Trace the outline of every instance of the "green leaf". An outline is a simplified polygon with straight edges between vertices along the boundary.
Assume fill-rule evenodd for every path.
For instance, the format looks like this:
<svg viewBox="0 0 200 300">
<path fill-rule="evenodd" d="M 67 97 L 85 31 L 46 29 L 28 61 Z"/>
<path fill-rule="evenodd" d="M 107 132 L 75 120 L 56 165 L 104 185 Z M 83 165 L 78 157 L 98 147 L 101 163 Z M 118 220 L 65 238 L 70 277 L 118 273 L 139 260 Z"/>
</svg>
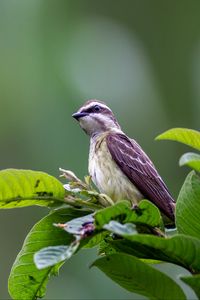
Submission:
<svg viewBox="0 0 200 300">
<path fill-rule="evenodd" d="M 142 234 L 136 235 L 123 235 L 126 240 L 111 241 L 111 246 L 115 247 L 118 251 L 120 250 L 140 258 L 151 259 L 173 263 L 181 266 L 186 268 L 191 272 L 197 271 L 200 272 L 200 240 L 196 238 L 184 235 L 178 235 L 168 238 L 157 237 L 152 235 Z"/>
<path fill-rule="evenodd" d="M 180 279 L 192 288 L 195 292 L 199 300 L 200 298 L 200 275 L 198 274 L 199 275 L 190 276 L 180 277 Z"/>
<path fill-rule="evenodd" d="M 95 231 L 94 222 L 94 213 L 79 217 L 81 218 L 75 218 L 68 222 L 63 224 L 54 224 L 57 226 L 62 228 L 69 233 L 74 235 L 75 240 L 81 242 L 80 247 L 88 248 L 92 248 L 99 244 L 108 234 L 107 232 L 97 232 Z M 70 249 L 66 250 L 70 252 Z"/>
<path fill-rule="evenodd" d="M 193 171 L 192 170 L 187 176 L 178 196 L 176 207 L 176 225 L 179 233 L 181 233 L 193 236 L 200 238 L 200 213 L 199 215 L 200 209 L 200 177 Z"/>
<path fill-rule="evenodd" d="M 86 232 L 88 226 L 91 225 L 92 227 L 93 228 L 88 228 L 94 230 L 94 226 L 93 226 L 94 222 L 93 213 L 81 217 L 72 219 L 71 221 L 67 222 L 66 223 L 61 225 L 64 230 L 69 233 L 74 235 L 75 236 L 84 235 Z M 59 227 L 59 224 L 58 225 Z"/>
<path fill-rule="evenodd" d="M 200 155 L 195 153 L 190 152 L 188 153 L 184 153 L 186 154 L 182 155 L 179 161 L 179 165 L 181 166 L 185 166 L 186 165 L 199 172 L 200 172 Z"/>
<path fill-rule="evenodd" d="M 54 177 L 42 172 L 29 170 L 8 169 L 0 171 L 0 209 L 21 207 L 34 205 L 45 206 L 53 206 L 63 202 L 65 191 L 61 183 Z"/>
<path fill-rule="evenodd" d="M 181 143 L 185 144 L 194 148 L 198 150 L 200 150 L 200 132 L 195 130 L 184 128 L 174 128 L 169 130 L 168 130 L 165 132 L 156 137 L 156 140 L 168 140 L 177 141 Z"/>
<path fill-rule="evenodd" d="M 105 233 L 107 233 L 107 237 L 101 242 L 98 249 L 98 253 L 100 256 L 105 255 L 109 255 L 117 252 L 117 250 L 113 247 L 112 246 L 110 242 L 111 241 L 114 239 L 109 235 L 108 236 L 108 232 Z"/>
<path fill-rule="evenodd" d="M 94 235 L 90 236 L 87 238 L 83 240 L 83 248 L 92 248 L 96 246 L 102 242 L 102 240 L 103 242 L 106 236 L 107 238 L 108 232 L 104 231 L 103 232 L 95 233 Z"/>
<path fill-rule="evenodd" d="M 163 224 L 161 215 L 159 210 L 154 204 L 149 201 L 144 199 L 145 200 L 140 201 L 138 205 L 135 209 L 132 209 L 130 214 L 129 214 L 125 220 L 125 223 L 131 222 L 135 224 L 145 224 L 151 227 L 159 227 L 163 228 Z"/>
<path fill-rule="evenodd" d="M 95 225 L 97 229 L 102 229 L 105 224 L 108 224 L 111 219 L 121 218 L 121 215 L 124 220 L 126 216 L 130 214 L 131 209 L 131 205 L 129 201 L 124 200 L 116 203 L 115 205 L 102 209 L 95 213 L 94 217 L 95 221 Z"/>
<path fill-rule="evenodd" d="M 73 241 L 73 236 L 67 233 L 63 230 L 52 225 L 55 223 L 64 223 L 74 218 L 79 217 L 84 215 L 89 212 L 74 209 L 70 208 L 63 208 L 55 211 L 47 216 L 41 220 L 36 224 L 34 226 L 29 233 L 26 238 L 24 244 L 15 261 L 12 268 L 9 279 L 9 292 L 12 298 L 18 300 L 36 299 L 38 297 L 43 297 L 45 293 L 46 285 L 48 281 L 50 276 L 56 274 L 61 264 L 56 265 L 42 270 L 38 270 L 35 265 L 33 260 L 33 256 L 36 252 L 45 247 L 51 246 L 64 245 L 68 245 Z"/>
<path fill-rule="evenodd" d="M 68 259 L 74 254 L 77 249 L 79 245 L 79 243 L 72 243 L 68 246 L 62 246 L 64 245 L 56 246 L 51 246 L 44 248 L 39 251 L 35 253 L 34 257 L 34 261 L 38 269 L 43 269 L 48 267 L 53 266 Z"/>
<path fill-rule="evenodd" d="M 179 286 L 170 278 L 166 275 L 159 271 L 153 268 L 134 257 L 129 255 L 120 253 L 109 255 L 102 258 L 97 259 L 92 265 L 98 267 L 102 271 L 109 277 L 114 281 L 124 288 L 131 292 L 134 292 L 146 296 L 150 299 L 186 299 L 185 295 Z"/>
<path fill-rule="evenodd" d="M 136 227 L 135 225 L 131 223 L 121 224 L 119 222 L 112 220 L 114 221 L 110 221 L 107 225 L 106 223 L 103 228 L 114 233 L 118 235 L 132 235 L 137 233 Z"/>
<path fill-rule="evenodd" d="M 149 201 L 147 200 L 143 200 L 134 208 L 132 208 L 130 202 L 125 200 L 118 202 L 114 205 L 100 210 L 94 215 L 96 228 L 98 229 L 102 229 L 104 225 L 109 223 L 112 219 L 118 220 L 122 223 L 127 223 L 142 224 L 153 227 L 160 227 L 162 222 L 161 216 L 159 211 L 157 207 Z"/>
</svg>

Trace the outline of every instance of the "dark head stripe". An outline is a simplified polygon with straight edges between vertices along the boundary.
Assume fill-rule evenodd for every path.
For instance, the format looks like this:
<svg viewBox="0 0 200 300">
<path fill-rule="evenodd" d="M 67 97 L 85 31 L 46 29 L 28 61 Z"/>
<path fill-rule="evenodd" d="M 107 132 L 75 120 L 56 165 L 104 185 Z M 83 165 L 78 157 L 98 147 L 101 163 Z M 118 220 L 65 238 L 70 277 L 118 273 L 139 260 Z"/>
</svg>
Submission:
<svg viewBox="0 0 200 300">
<path fill-rule="evenodd" d="M 102 108 L 104 108 L 112 113 L 112 112 L 108 106 L 102 101 L 101 101 L 94 99 L 92 100 L 88 100 L 80 109 L 80 111 L 84 111 L 88 110 L 96 105 L 98 105 Z"/>
</svg>

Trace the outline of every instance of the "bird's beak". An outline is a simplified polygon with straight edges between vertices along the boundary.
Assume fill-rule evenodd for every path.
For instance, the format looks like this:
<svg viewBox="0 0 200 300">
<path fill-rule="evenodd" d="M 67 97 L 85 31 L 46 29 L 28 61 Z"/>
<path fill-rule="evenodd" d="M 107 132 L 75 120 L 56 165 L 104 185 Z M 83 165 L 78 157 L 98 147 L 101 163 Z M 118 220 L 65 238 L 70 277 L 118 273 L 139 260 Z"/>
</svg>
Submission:
<svg viewBox="0 0 200 300">
<path fill-rule="evenodd" d="M 88 113 L 84 112 L 77 112 L 73 114 L 72 117 L 76 119 L 77 120 L 78 120 L 83 117 L 88 115 Z"/>
</svg>

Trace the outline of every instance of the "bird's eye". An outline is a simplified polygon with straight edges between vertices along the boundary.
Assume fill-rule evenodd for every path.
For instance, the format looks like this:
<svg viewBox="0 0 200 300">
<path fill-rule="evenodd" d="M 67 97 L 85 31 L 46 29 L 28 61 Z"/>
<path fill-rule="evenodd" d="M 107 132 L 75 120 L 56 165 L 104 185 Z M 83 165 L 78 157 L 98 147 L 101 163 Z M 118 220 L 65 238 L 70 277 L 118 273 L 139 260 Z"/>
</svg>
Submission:
<svg viewBox="0 0 200 300">
<path fill-rule="evenodd" d="M 95 105 L 93 109 L 95 112 L 99 112 L 101 109 L 102 108 L 98 105 Z"/>
</svg>

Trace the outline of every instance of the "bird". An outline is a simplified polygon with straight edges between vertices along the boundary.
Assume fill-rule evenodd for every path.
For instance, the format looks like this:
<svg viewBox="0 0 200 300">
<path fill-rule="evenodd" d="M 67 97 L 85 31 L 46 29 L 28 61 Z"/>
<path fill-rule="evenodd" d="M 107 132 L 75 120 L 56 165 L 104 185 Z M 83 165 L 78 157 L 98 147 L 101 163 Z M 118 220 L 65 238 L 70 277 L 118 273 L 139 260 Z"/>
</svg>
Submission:
<svg viewBox="0 0 200 300">
<path fill-rule="evenodd" d="M 101 192 L 107 195 L 115 202 L 126 199 L 130 201 L 133 205 L 137 205 L 142 199 L 147 199 L 157 206 L 161 212 L 165 216 L 170 220 L 174 222 L 175 216 L 175 202 L 166 185 L 159 174 L 151 160 L 136 141 L 128 137 L 122 130 L 116 118 L 111 109 L 107 106 L 105 102 L 96 99 L 92 99 L 85 102 L 85 104 L 76 112 L 71 116 L 79 122 L 80 126 L 90 138 L 90 144 L 88 166 L 88 170 L 93 182 Z"/>
</svg>

